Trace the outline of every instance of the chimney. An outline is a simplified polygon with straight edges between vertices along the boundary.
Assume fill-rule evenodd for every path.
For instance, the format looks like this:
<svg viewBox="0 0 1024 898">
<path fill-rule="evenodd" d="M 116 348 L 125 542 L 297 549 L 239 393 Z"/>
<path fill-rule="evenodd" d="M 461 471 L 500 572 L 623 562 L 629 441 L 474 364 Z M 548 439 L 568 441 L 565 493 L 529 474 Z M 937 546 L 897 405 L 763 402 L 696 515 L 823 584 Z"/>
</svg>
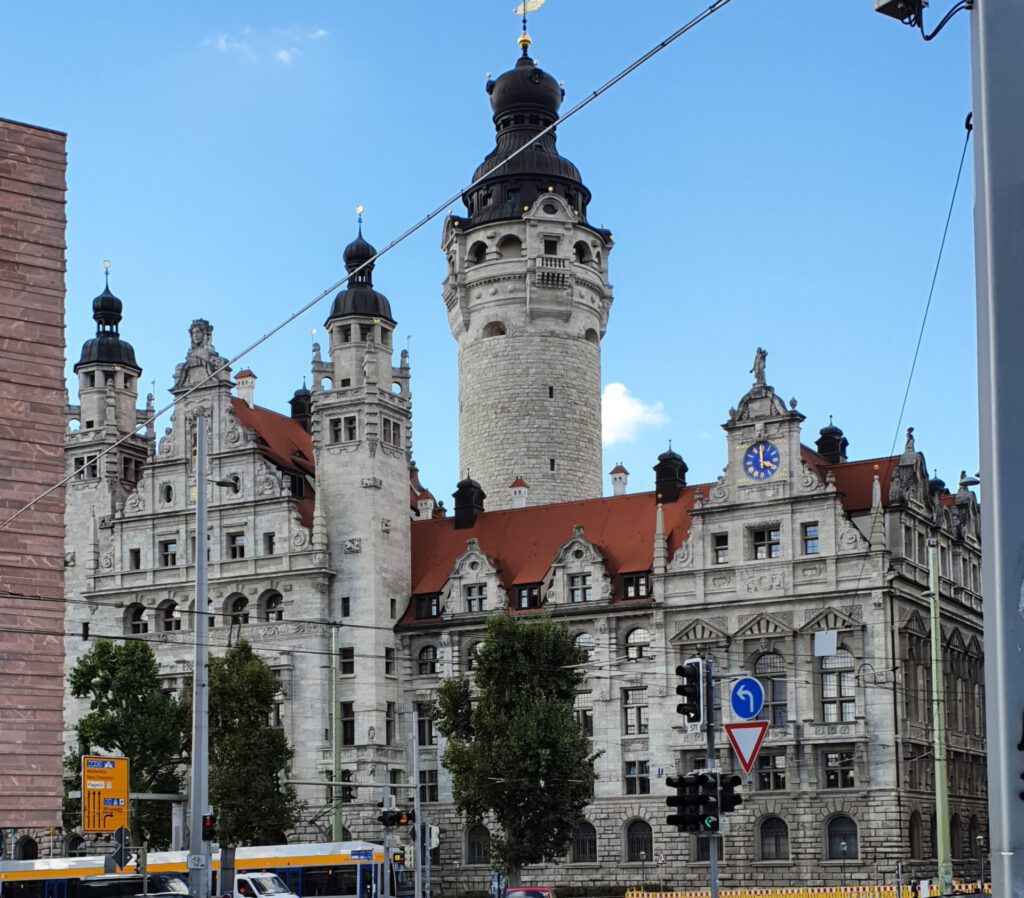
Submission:
<svg viewBox="0 0 1024 898">
<path fill-rule="evenodd" d="M 613 495 L 620 496 L 626 493 L 629 472 L 620 462 L 611 470 L 610 474 L 613 490 Z"/>
<path fill-rule="evenodd" d="M 246 403 L 248 407 L 254 408 L 254 391 L 256 379 L 256 375 L 249 369 L 245 369 L 236 376 L 237 396 Z"/>
<path fill-rule="evenodd" d="M 417 504 L 419 519 L 424 520 L 428 520 L 433 517 L 435 505 L 435 501 L 432 495 L 428 492 L 424 492 L 418 498 Z"/>
<path fill-rule="evenodd" d="M 670 444 L 669 449 L 658 457 L 658 462 L 654 469 L 656 476 L 656 492 L 661 498 L 661 502 L 665 504 L 672 503 L 677 500 L 686 484 L 685 477 L 688 467 L 682 457 L 673 451 Z"/>
<path fill-rule="evenodd" d="M 466 479 L 458 483 L 456 491 L 453 495 L 455 502 L 454 523 L 455 529 L 465 529 L 473 527 L 477 516 L 484 511 L 484 500 L 486 496 L 480 484 L 467 477 Z"/>
<path fill-rule="evenodd" d="M 510 485 L 511 505 L 512 508 L 526 508 L 529 489 L 528 485 L 521 477 L 517 477 Z"/>
</svg>

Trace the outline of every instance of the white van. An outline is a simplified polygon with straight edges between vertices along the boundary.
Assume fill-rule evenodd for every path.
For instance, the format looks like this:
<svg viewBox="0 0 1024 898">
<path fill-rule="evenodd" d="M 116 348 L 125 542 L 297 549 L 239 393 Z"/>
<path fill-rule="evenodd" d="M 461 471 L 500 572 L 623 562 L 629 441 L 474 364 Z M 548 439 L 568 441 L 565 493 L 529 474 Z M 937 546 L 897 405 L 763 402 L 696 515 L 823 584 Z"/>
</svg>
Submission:
<svg viewBox="0 0 1024 898">
<path fill-rule="evenodd" d="M 246 871 L 236 872 L 234 898 L 298 898 L 275 873 L 264 871 Z"/>
</svg>

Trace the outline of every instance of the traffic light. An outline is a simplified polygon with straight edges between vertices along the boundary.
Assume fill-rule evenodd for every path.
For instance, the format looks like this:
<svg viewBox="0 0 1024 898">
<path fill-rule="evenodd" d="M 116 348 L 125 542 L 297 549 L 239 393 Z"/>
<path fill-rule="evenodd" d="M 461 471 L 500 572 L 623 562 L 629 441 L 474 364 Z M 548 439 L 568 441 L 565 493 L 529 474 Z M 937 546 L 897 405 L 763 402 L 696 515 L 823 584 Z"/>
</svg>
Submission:
<svg viewBox="0 0 1024 898">
<path fill-rule="evenodd" d="M 408 825 L 414 822 L 415 816 L 413 811 L 398 811 L 388 810 L 382 812 L 377 819 L 381 825 L 388 828 Z"/>
<path fill-rule="evenodd" d="M 723 774 L 720 779 L 720 809 L 722 813 L 727 813 L 733 811 L 738 805 L 742 804 L 742 796 L 735 793 L 735 788 L 742 783 L 742 779 L 739 775 L 731 774 Z"/>
<path fill-rule="evenodd" d="M 202 816 L 202 841 L 209 842 L 216 840 L 217 831 L 217 819 L 215 814 L 211 813 Z"/>
<path fill-rule="evenodd" d="M 703 722 L 704 700 L 704 664 L 702 658 L 690 658 L 676 668 L 676 673 L 681 679 L 681 683 L 676 688 L 676 693 L 685 699 L 678 704 L 676 710 L 681 715 L 690 723 L 695 723 L 699 724 Z"/>
<path fill-rule="evenodd" d="M 666 783 L 670 789 L 674 789 L 676 794 L 667 796 L 666 803 L 670 808 L 676 808 L 676 812 L 667 816 L 666 821 L 668 825 L 677 827 L 681 831 L 696 832 L 699 825 L 700 816 L 699 795 L 696 774 L 691 773 L 681 777 L 666 777 Z"/>
<path fill-rule="evenodd" d="M 719 798 L 718 794 L 719 784 L 717 774 L 710 772 L 702 772 L 697 775 L 697 782 L 699 793 L 699 807 L 700 811 L 698 825 L 699 832 L 706 833 L 713 833 L 719 831 Z"/>
<path fill-rule="evenodd" d="M 404 849 L 399 849 L 393 852 L 392 859 L 393 864 L 398 865 L 404 865 L 406 861 L 406 855 Z"/>
</svg>

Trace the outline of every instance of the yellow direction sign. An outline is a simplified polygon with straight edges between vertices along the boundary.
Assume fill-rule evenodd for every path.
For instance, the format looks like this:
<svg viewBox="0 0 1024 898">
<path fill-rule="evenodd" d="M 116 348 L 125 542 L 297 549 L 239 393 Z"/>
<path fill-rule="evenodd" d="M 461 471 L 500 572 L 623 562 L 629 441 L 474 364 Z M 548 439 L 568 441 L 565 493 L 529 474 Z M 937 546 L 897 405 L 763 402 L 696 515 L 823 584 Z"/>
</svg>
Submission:
<svg viewBox="0 0 1024 898">
<path fill-rule="evenodd" d="M 129 759 L 120 757 L 82 756 L 82 829 L 88 833 L 114 833 L 119 827 L 129 827 Z"/>
</svg>

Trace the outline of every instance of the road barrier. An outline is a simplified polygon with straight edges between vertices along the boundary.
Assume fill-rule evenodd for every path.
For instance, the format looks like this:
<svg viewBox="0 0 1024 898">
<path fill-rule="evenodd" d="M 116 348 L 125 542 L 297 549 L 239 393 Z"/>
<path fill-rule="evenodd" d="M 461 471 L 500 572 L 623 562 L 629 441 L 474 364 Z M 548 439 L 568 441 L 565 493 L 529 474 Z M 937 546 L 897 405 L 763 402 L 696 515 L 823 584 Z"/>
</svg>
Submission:
<svg viewBox="0 0 1024 898">
<path fill-rule="evenodd" d="M 730 888 L 719 888 L 719 898 L 897 898 L 896 885 L 865 885 L 838 887 Z M 654 892 L 637 889 L 626 890 L 625 898 L 711 898 L 710 888 Z M 908 884 L 903 885 L 901 898 L 929 898 L 940 894 L 938 884 L 925 881 L 918 888 Z M 977 882 L 962 882 L 954 879 L 955 894 L 991 894 L 991 883 L 985 883 L 983 888 L 979 890 Z"/>
</svg>

